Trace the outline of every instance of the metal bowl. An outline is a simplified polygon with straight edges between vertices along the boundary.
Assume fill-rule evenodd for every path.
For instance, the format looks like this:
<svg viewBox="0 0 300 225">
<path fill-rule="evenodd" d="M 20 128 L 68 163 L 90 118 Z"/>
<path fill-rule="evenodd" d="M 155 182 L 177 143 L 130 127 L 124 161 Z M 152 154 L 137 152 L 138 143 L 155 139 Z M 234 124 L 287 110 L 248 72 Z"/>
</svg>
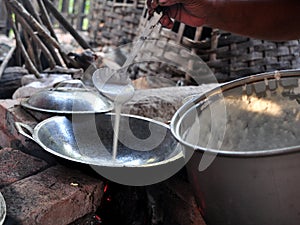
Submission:
<svg viewBox="0 0 300 225">
<path fill-rule="evenodd" d="M 181 146 L 172 135 L 167 125 L 146 118 L 129 115 L 122 115 L 120 121 L 120 126 L 118 148 L 118 153 L 115 161 L 112 157 L 113 135 L 114 135 L 113 128 L 115 118 L 114 114 L 78 114 L 71 117 L 57 116 L 47 119 L 39 123 L 33 130 L 27 125 L 20 123 L 15 124 L 21 134 L 33 140 L 47 151 L 62 158 L 90 165 L 98 172 L 109 179 L 121 183 L 129 185 L 142 185 L 154 183 L 166 179 L 177 172 L 185 164 L 181 150 Z"/>
<path fill-rule="evenodd" d="M 175 114 L 171 123 L 171 130 L 174 136 L 184 145 L 186 150 L 194 153 L 187 165 L 187 172 L 203 217 L 208 225 L 217 225 L 221 224 L 234 225 L 241 224 L 245 225 L 262 224 L 282 225 L 286 224 L 293 225 L 299 224 L 300 218 L 300 142 L 299 138 L 300 118 L 300 70 L 292 70 L 290 71 L 279 71 L 250 76 L 224 84 L 217 88 L 193 99 L 183 105 Z M 274 108 L 259 107 L 254 110 L 247 111 L 239 103 L 232 105 L 221 104 L 225 98 L 240 100 L 243 96 L 255 97 L 260 100 L 266 101 Z M 230 148 L 226 141 L 237 143 Z M 287 112 L 284 114 L 278 114 L 277 110 Z M 249 144 L 243 146 L 244 141 Z M 255 132 L 250 132 L 253 127 Z M 206 163 L 206 168 L 201 166 Z M 205 138 L 208 134 L 209 138 Z"/>
<path fill-rule="evenodd" d="M 111 111 L 113 108 L 113 103 L 103 96 L 96 91 L 87 88 L 81 81 L 77 80 L 67 80 L 60 83 L 55 87 L 53 88 L 40 91 L 34 94 L 29 98 L 25 99 L 21 102 L 21 106 L 27 109 L 33 110 L 46 113 L 64 114 L 83 113 L 101 113 Z"/>
<path fill-rule="evenodd" d="M 0 225 L 2 225 L 4 222 L 6 215 L 6 205 L 5 200 L 2 194 L 1 193 L 0 191 Z"/>
</svg>

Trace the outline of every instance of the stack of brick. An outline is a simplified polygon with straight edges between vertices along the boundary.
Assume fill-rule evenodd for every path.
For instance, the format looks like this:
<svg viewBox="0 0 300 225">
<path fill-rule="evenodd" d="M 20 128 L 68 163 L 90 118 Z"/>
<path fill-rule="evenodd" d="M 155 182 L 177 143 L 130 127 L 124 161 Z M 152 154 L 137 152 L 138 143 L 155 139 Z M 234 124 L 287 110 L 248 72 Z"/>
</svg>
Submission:
<svg viewBox="0 0 300 225">
<path fill-rule="evenodd" d="M 40 147 L 29 140 L 19 135 L 14 126 L 15 121 L 20 121 L 33 126 L 38 123 L 34 118 L 21 109 L 18 100 L 0 100 L 0 144 L 1 142 L 0 155 L 1 164 L 0 173 L 0 190 L 5 199 L 7 210 L 7 216 L 4 224 L 21 224 L 36 225 L 57 224 L 66 225 L 87 214 L 95 211 L 99 207 L 103 190 L 103 181 L 95 177 L 86 174 L 78 170 L 57 164 L 54 158 L 42 151 Z"/>
</svg>

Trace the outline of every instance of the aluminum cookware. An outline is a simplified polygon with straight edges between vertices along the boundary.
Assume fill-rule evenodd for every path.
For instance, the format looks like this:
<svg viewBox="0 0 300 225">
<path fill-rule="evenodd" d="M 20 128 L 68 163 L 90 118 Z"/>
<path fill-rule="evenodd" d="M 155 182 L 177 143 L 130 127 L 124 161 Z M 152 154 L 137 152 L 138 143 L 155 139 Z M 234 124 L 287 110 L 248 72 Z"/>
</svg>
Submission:
<svg viewBox="0 0 300 225">
<path fill-rule="evenodd" d="M 55 116 L 41 122 L 33 129 L 27 125 L 17 122 L 16 126 L 19 132 L 25 136 L 33 140 L 47 151 L 59 157 L 73 161 L 90 165 L 98 172 L 102 175 L 116 182 L 135 185 L 142 185 L 149 184 L 166 179 L 175 173 L 184 166 L 183 157 L 180 145 L 172 135 L 168 126 L 162 123 L 149 119 L 137 116 L 127 115 L 121 115 L 119 136 L 118 151 L 116 160 L 112 159 L 113 126 L 115 117 L 114 114 L 78 114 L 67 117 L 65 116 Z M 159 174 L 159 179 L 156 178 Z"/>
<path fill-rule="evenodd" d="M 171 130 L 173 134 L 183 145 L 187 151 L 194 152 L 187 165 L 187 170 L 197 201 L 207 225 L 298 225 L 300 220 L 300 139 L 299 135 L 300 121 L 300 70 L 292 70 L 288 71 L 278 71 L 251 76 L 226 83 L 207 93 L 192 99 L 183 105 L 175 114 L 171 123 Z M 247 107 L 242 107 L 245 100 Z"/>
<path fill-rule="evenodd" d="M 30 97 L 21 101 L 21 106 L 27 109 L 33 110 L 46 113 L 64 114 L 85 113 L 99 113 L 108 112 L 113 109 L 113 103 L 103 96 L 98 93 L 98 91 L 88 88 L 79 80 L 67 80 L 62 82 L 61 82 L 53 88 L 48 89 L 40 91 L 34 94 Z"/>
</svg>

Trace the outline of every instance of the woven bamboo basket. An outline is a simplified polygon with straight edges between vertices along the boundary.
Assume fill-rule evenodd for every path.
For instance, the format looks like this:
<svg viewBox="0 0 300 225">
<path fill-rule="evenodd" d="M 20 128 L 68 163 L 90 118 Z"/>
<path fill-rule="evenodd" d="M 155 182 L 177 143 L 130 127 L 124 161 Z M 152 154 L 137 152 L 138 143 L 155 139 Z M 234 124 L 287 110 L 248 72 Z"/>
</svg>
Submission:
<svg viewBox="0 0 300 225">
<path fill-rule="evenodd" d="M 139 23 L 145 4 L 144 0 L 92 0 L 91 3 L 91 8 L 89 18 L 89 34 L 91 39 L 96 45 L 100 45 L 102 46 L 107 45 L 118 46 L 125 43 L 132 42 L 134 38 L 137 34 L 137 30 Z"/>
<path fill-rule="evenodd" d="M 283 42 L 276 42 L 254 39 L 218 30 L 212 30 L 211 35 L 202 40 L 188 38 L 183 36 L 181 43 L 185 46 L 191 49 L 204 60 L 213 71 L 218 80 L 225 81 L 230 80 L 249 75 L 277 70 L 300 68 L 300 60 L 299 55 L 300 51 L 299 44 L 299 40 L 295 40 Z"/>
<path fill-rule="evenodd" d="M 187 48 L 192 52 L 197 54 L 211 69 L 219 82 L 223 82 L 250 75 L 277 70 L 291 69 L 300 68 L 300 59 L 299 55 L 300 51 L 300 44 L 299 40 L 295 40 L 283 42 L 277 42 L 255 39 L 238 35 L 217 29 L 213 29 L 209 27 L 200 27 L 196 28 L 190 27 L 182 23 L 175 22 L 174 28 L 171 30 L 161 27 L 157 33 L 155 33 L 153 37 L 164 41 L 181 45 Z M 145 26 L 146 20 L 146 8 L 140 21 L 141 30 Z"/>
</svg>

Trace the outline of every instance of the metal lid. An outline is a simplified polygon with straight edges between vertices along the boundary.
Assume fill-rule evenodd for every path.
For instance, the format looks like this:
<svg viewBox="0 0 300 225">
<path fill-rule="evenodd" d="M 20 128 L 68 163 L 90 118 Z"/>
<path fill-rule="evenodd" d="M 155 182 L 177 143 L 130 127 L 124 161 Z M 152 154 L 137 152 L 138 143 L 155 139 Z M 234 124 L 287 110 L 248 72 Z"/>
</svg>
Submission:
<svg viewBox="0 0 300 225">
<path fill-rule="evenodd" d="M 110 111 L 113 109 L 113 103 L 99 93 L 93 90 L 89 89 L 79 80 L 67 80 L 62 82 L 61 82 L 53 88 L 40 91 L 34 94 L 29 98 L 25 99 L 21 102 L 21 106 L 33 110 L 43 112 L 60 114 L 97 113 L 102 113 Z"/>
</svg>

